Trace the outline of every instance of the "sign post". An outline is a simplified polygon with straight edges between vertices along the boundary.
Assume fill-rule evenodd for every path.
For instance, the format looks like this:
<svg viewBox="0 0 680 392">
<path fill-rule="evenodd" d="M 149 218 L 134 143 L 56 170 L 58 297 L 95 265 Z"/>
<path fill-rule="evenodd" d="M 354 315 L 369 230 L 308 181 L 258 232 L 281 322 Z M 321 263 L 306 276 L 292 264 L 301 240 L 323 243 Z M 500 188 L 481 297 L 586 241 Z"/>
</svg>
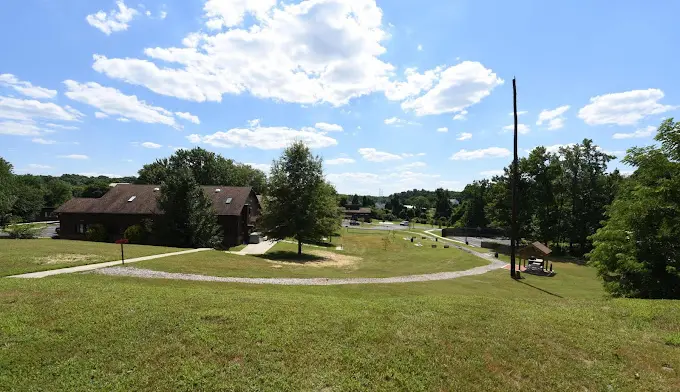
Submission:
<svg viewBox="0 0 680 392">
<path fill-rule="evenodd" d="M 123 239 L 116 240 L 116 243 L 121 245 L 121 257 L 122 263 L 124 266 L 124 250 L 123 245 L 128 243 L 129 242 L 128 239 Z"/>
</svg>

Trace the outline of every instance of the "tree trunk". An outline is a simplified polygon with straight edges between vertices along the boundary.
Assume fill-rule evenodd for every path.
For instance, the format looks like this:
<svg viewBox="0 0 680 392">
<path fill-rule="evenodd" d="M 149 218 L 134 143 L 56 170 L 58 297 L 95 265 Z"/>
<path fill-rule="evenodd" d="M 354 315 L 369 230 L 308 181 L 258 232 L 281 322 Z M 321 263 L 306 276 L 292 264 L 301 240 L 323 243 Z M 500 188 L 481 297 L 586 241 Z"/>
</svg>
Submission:
<svg viewBox="0 0 680 392">
<path fill-rule="evenodd" d="M 302 253 L 302 241 L 300 240 L 298 240 L 298 255 L 301 255 Z"/>
</svg>

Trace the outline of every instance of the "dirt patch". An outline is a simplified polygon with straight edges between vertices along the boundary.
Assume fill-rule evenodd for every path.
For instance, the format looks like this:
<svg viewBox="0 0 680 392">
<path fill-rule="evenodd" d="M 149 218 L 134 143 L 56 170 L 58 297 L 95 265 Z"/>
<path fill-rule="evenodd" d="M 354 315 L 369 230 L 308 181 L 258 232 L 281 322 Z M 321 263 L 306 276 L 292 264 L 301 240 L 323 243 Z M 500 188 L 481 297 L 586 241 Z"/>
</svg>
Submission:
<svg viewBox="0 0 680 392">
<path fill-rule="evenodd" d="M 93 262 L 102 259 L 102 257 L 97 255 L 89 254 L 63 254 L 59 253 L 61 254 L 56 254 L 42 257 L 38 257 L 34 258 L 34 262 L 38 264 L 66 264 L 84 262 L 84 261 Z"/>
<path fill-rule="evenodd" d="M 363 259 L 361 257 L 320 250 L 310 250 L 305 253 L 320 257 L 316 260 L 298 260 L 290 259 L 289 261 L 273 260 L 267 260 L 267 261 L 275 264 L 274 268 L 281 268 L 278 266 L 289 265 L 313 267 L 351 267 Z"/>
</svg>

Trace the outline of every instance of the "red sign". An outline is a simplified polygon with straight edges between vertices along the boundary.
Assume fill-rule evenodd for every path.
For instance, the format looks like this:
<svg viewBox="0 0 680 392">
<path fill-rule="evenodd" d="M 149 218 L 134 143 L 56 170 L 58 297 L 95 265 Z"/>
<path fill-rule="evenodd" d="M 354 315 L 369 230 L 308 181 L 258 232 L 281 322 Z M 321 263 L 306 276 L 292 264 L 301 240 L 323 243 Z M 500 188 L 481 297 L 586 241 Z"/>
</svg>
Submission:
<svg viewBox="0 0 680 392">
<path fill-rule="evenodd" d="M 130 242 L 128 241 L 130 240 L 122 238 L 124 239 L 122 239 L 116 240 L 115 243 L 118 244 L 126 244 Z"/>
</svg>

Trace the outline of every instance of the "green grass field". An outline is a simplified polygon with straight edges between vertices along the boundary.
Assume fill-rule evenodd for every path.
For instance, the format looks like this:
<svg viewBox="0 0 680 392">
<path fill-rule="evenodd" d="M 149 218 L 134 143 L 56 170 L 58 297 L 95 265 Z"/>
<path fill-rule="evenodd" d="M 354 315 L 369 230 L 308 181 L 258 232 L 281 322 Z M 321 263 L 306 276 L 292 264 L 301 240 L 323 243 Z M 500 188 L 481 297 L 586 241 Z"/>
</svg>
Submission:
<svg viewBox="0 0 680 392">
<path fill-rule="evenodd" d="M 549 391 L 561 390 L 615 391 L 677 391 L 680 386 L 680 347 L 666 343 L 680 332 L 680 307 L 673 301 L 616 300 L 606 299 L 590 268 L 565 263 L 554 278 L 527 277 L 521 284 L 508 279 L 506 270 L 449 281 L 409 284 L 326 287 L 290 287 L 220 284 L 102 276 L 93 274 L 60 276 L 37 280 L 0 279 L 0 390 L 183 390 L 302 390 L 347 391 L 384 390 Z"/>
<path fill-rule="evenodd" d="M 326 247 L 303 246 L 304 257 L 298 257 L 296 244 L 281 242 L 276 245 L 266 254 L 259 257 L 234 255 L 216 251 L 169 257 L 135 263 L 135 267 L 171 272 L 177 272 L 221 276 L 260 277 L 382 277 L 463 270 L 487 264 L 485 260 L 454 248 L 444 249 L 442 243 L 419 239 L 424 246 L 418 247 L 402 238 L 409 235 L 405 233 L 396 233 L 394 237 L 389 236 L 386 251 L 384 247 L 385 232 L 351 231 L 344 231 L 341 237 L 334 237 L 332 246 Z M 343 244 L 344 251 L 336 251 L 335 246 Z M 430 248 L 431 243 L 438 245 L 436 249 Z"/>
<path fill-rule="evenodd" d="M 23 239 L 19 240 L 3 239 L 0 242 L 0 276 L 5 276 L 74 266 L 106 261 L 120 260 L 120 245 L 108 243 L 46 239 Z M 125 258 L 131 258 L 178 251 L 182 250 L 177 248 L 146 246 L 140 245 L 125 245 Z"/>
<path fill-rule="evenodd" d="M 510 280 L 507 269 L 448 281 L 382 285 L 320 286 L 315 287 L 254 285 L 130 278 L 87 274 L 63 275 L 33 280 L 0 278 L 0 390 L 137 391 L 175 390 L 312 391 L 419 390 L 484 391 L 680 391 L 680 302 L 607 298 L 591 267 L 568 263 L 555 263 L 556 276 L 549 278 L 527 275 L 520 281 Z M 279 268 L 260 258 L 225 254 L 216 250 L 137 263 L 133 266 L 226 275 L 289 274 L 315 276 L 335 269 L 347 277 L 344 267 L 283 266 Z M 349 233 L 341 239 L 348 253 L 365 256 L 366 267 L 357 267 L 353 273 L 381 274 L 393 267 L 395 276 L 413 269 L 410 256 L 389 256 L 378 247 L 381 235 Z M 72 248 L 69 241 L 40 242 L 15 252 L 25 258 L 40 256 L 45 244 Z M 425 261 L 419 267 L 437 268 L 435 248 L 414 255 Z M 414 252 L 401 240 L 390 243 L 397 255 Z M 282 244 L 273 256 L 290 258 L 288 244 Z M 216 257 L 209 263 L 198 255 Z M 82 246 L 105 245 L 79 242 Z"/>
</svg>

